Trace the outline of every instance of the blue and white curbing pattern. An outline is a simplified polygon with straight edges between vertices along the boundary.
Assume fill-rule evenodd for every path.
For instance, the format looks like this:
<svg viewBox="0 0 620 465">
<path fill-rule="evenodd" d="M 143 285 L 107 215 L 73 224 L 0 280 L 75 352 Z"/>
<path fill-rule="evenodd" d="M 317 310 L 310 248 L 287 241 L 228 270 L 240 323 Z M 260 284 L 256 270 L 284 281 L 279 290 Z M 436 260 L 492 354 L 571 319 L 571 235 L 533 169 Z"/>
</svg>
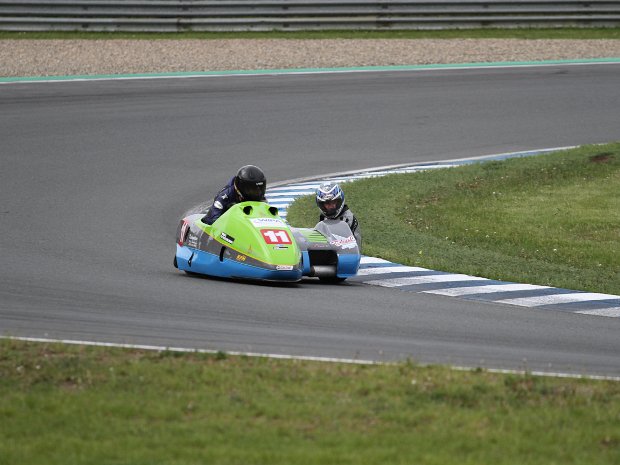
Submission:
<svg viewBox="0 0 620 465">
<path fill-rule="evenodd" d="M 471 300 L 482 301 L 525 307 L 542 310 L 551 310 L 607 317 L 620 317 L 620 296 L 563 289 L 536 285 L 505 282 L 467 275 L 442 272 L 418 267 L 406 266 L 374 257 L 362 256 L 359 272 L 357 276 L 348 280 L 371 285 L 393 288 L 410 292 L 442 295 Z M 536 155 L 556 151 L 563 148 L 550 149 L 524 152 L 515 152 L 475 158 L 383 168 L 292 183 L 268 189 L 266 196 L 269 203 L 279 209 L 281 217 L 286 218 L 288 206 L 299 197 L 313 194 L 321 182 L 328 180 L 343 183 L 367 178 L 384 176 L 389 174 L 406 173 L 464 165 L 478 162 Z"/>
</svg>

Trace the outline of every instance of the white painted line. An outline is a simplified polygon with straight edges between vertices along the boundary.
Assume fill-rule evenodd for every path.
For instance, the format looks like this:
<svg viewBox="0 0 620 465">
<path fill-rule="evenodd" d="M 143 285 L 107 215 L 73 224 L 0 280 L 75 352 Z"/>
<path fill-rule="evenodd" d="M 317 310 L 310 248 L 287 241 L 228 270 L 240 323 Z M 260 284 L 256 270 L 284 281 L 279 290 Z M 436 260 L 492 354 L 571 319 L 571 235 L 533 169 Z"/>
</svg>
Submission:
<svg viewBox="0 0 620 465">
<path fill-rule="evenodd" d="M 294 197 L 296 198 L 308 195 L 312 195 L 316 192 L 314 191 L 292 191 L 270 192 L 269 191 L 265 194 L 267 199 L 271 198 L 288 197 Z"/>
<path fill-rule="evenodd" d="M 279 202 L 293 202 L 295 199 L 295 197 L 280 197 L 276 200 Z M 269 196 L 270 195 L 265 196 L 268 198 Z"/>
<path fill-rule="evenodd" d="M 280 207 L 284 206 L 285 207 L 290 205 L 292 203 L 289 201 L 281 201 L 280 199 L 274 200 L 266 199 L 269 200 L 269 205 L 272 206 Z"/>
<path fill-rule="evenodd" d="M 536 376 L 542 376 L 562 378 L 593 379 L 591 380 L 620 381 L 620 377 L 615 376 L 593 375 L 580 375 L 568 373 L 556 372 L 530 371 L 502 369 L 496 369 L 488 368 L 483 371 L 500 374 L 514 374 Z M 471 368 L 453 366 L 452 369 L 460 371 L 469 371 Z"/>
<path fill-rule="evenodd" d="M 329 181 L 339 183 L 344 183 L 352 181 L 354 175 L 352 175 L 345 177 L 329 178 Z"/>
<path fill-rule="evenodd" d="M 449 296 L 461 296 L 477 294 L 484 294 L 501 292 L 518 291 L 538 289 L 546 289 L 550 287 L 544 286 L 525 284 L 498 284 L 496 285 L 477 286 L 467 287 L 462 287 L 446 289 L 423 291 L 425 293 Z"/>
<path fill-rule="evenodd" d="M 402 173 L 404 171 L 400 170 L 395 170 L 397 171 L 374 171 L 369 173 L 365 173 L 352 176 L 351 178 L 358 178 L 360 179 L 365 178 L 380 177 L 392 174 Z"/>
<path fill-rule="evenodd" d="M 362 256 L 360 260 L 360 264 L 378 264 L 391 263 L 390 261 L 383 259 L 375 257 L 366 256 Z"/>
<path fill-rule="evenodd" d="M 579 293 L 574 293 L 556 294 L 534 297 L 496 300 L 496 302 L 514 305 L 530 307 L 545 305 L 591 301 L 619 299 L 619 296 L 595 293 L 577 292 Z"/>
<path fill-rule="evenodd" d="M 315 192 L 313 191 L 294 191 L 286 190 L 288 191 L 274 192 L 267 192 L 266 194 L 266 198 L 275 198 L 291 196 L 297 197 L 307 195 L 313 194 Z"/>
<path fill-rule="evenodd" d="M 261 353 L 224 351 L 216 350 L 185 348 L 175 348 L 162 346 L 127 344 L 104 342 L 69 340 L 46 338 L 4 336 L 0 335 L 1 339 L 18 340 L 29 342 L 50 343 L 60 343 L 65 344 L 130 349 L 145 350 L 162 352 L 166 351 L 177 352 L 215 354 L 222 353 L 233 356 L 257 357 L 290 360 L 299 360 L 338 363 L 373 365 L 386 365 L 395 364 L 400 362 L 382 362 L 369 360 L 325 357 L 301 356 Z M 592 375 L 583 375 L 570 373 L 533 371 L 529 372 L 521 370 L 499 369 L 487 368 L 482 370 L 492 373 L 569 378 L 620 381 L 620 377 L 616 376 Z M 481 367 L 448 366 L 452 369 L 460 371 L 472 371 Z M 419 364 L 422 368 L 427 365 Z"/>
<path fill-rule="evenodd" d="M 320 183 L 310 183 L 312 184 L 296 185 L 291 185 L 279 187 L 269 188 L 267 192 L 269 193 L 285 191 L 306 191 L 311 192 L 315 190 L 319 187 Z"/>
<path fill-rule="evenodd" d="M 292 201 L 287 199 L 291 198 L 289 197 L 273 197 L 269 195 L 266 195 L 266 198 L 269 204 L 276 203 L 288 203 L 288 204 L 292 203 Z M 294 197 L 293 201 L 298 198 L 300 197 Z"/>
<path fill-rule="evenodd" d="M 577 311 L 574 313 L 580 313 L 580 314 L 600 316 L 611 317 L 620 317 L 620 307 L 612 307 L 608 308 L 605 308 L 589 310 L 583 310 Z"/>
<path fill-rule="evenodd" d="M 449 274 L 445 275 L 437 275 L 413 277 L 394 278 L 390 279 L 366 281 L 363 283 L 367 284 L 388 287 L 398 287 L 419 284 L 442 283 L 464 281 L 482 281 L 489 280 L 486 278 L 475 277 L 459 274 Z"/>
<path fill-rule="evenodd" d="M 317 180 L 331 179 L 338 177 L 356 175 L 380 171 L 408 169 L 423 170 L 430 166 L 431 167 L 438 166 L 434 162 L 426 161 L 414 163 L 404 163 L 391 165 L 387 165 L 359 170 L 354 170 L 346 172 L 328 173 L 289 180 L 275 183 L 273 187 L 298 186 L 316 184 Z M 494 160 L 499 158 L 506 159 L 504 158 L 520 157 L 541 154 L 570 149 L 577 147 L 575 146 L 566 146 L 562 147 L 558 147 L 525 151 L 507 152 L 496 154 L 491 154 L 454 159 L 444 160 L 440 163 L 447 164 L 454 166 L 479 161 Z"/>
<path fill-rule="evenodd" d="M 116 348 L 159 351 L 201 353 L 208 354 L 216 354 L 222 352 L 218 350 L 198 349 L 149 345 L 129 344 L 72 340 L 24 337 L 12 337 L 0 336 L 0 338 L 19 340 L 30 342 L 53 343 L 58 343 L 74 345 L 79 345 L 103 347 L 112 347 Z M 291 360 L 301 360 L 325 362 L 335 362 L 355 364 L 379 364 L 379 362 L 369 360 L 307 356 L 297 356 L 276 354 L 230 351 L 225 351 L 227 355 L 237 356 L 258 357 Z"/>
<path fill-rule="evenodd" d="M 328 175 L 317 176 L 310 178 L 306 181 L 301 181 L 297 182 L 291 181 L 293 183 L 288 183 L 286 181 L 282 184 L 273 188 L 281 188 L 279 187 L 286 188 L 290 187 L 297 188 L 301 188 L 316 189 L 323 181 L 321 180 L 328 178 L 331 174 L 326 174 Z"/>
<path fill-rule="evenodd" d="M 373 177 L 380 177 L 380 175 L 375 176 L 369 175 L 353 175 L 355 176 L 350 176 L 346 178 L 342 178 L 330 179 L 330 181 L 338 182 L 339 183 L 343 183 L 366 179 Z"/>
<path fill-rule="evenodd" d="M 290 202 L 281 202 L 277 201 L 279 202 L 269 202 L 269 203 L 270 206 L 274 206 L 280 208 L 285 208 L 289 206 L 290 204 Z"/>
<path fill-rule="evenodd" d="M 410 272 L 431 271 L 424 268 L 405 266 L 390 266 L 388 267 L 384 267 L 366 268 L 358 270 L 357 276 L 362 276 L 378 274 L 400 273 L 403 272 Z"/>
</svg>

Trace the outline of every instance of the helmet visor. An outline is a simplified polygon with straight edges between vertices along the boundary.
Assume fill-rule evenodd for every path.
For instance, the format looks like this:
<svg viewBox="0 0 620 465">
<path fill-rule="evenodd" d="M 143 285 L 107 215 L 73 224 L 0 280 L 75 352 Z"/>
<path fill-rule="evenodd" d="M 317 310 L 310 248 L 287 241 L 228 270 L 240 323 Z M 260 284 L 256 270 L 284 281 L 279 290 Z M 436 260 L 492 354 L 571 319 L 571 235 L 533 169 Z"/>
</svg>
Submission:
<svg viewBox="0 0 620 465">
<path fill-rule="evenodd" d="M 240 193 L 245 201 L 259 201 L 263 199 L 265 194 L 266 188 L 266 183 L 264 182 L 254 183 L 256 182 L 240 181 L 238 188 Z"/>
<path fill-rule="evenodd" d="M 336 214 L 339 210 L 342 204 L 342 198 L 332 199 L 319 202 L 319 206 L 322 211 L 328 216 L 332 216 Z"/>
</svg>

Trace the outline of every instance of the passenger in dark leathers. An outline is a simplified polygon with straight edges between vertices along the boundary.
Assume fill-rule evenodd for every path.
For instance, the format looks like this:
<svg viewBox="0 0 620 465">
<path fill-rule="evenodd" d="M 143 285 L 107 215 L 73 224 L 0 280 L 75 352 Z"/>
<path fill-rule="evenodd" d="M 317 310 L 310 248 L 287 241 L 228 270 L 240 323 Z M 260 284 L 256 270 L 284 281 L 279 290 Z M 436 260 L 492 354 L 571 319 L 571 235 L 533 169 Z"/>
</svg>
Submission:
<svg viewBox="0 0 620 465">
<path fill-rule="evenodd" d="M 344 192 L 336 182 L 324 182 L 316 189 L 316 202 L 321 212 L 320 217 L 320 222 L 326 218 L 333 219 L 339 219 L 346 222 L 349 226 L 357 242 L 359 250 L 361 251 L 362 239 L 358 220 L 345 202 L 345 197 Z"/>
<path fill-rule="evenodd" d="M 228 183 L 215 197 L 212 205 L 202 220 L 205 224 L 212 224 L 233 205 L 245 201 L 265 201 L 266 181 L 265 175 L 259 167 L 252 165 L 246 165 L 239 169 L 237 175 L 232 178 Z"/>
</svg>

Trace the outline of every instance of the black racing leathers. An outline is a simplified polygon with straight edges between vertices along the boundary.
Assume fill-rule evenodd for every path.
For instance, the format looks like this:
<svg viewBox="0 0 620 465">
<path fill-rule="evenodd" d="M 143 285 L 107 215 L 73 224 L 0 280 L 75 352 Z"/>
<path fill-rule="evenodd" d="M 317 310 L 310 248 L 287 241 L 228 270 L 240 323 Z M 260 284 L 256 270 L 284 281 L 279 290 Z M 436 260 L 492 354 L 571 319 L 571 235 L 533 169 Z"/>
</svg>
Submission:
<svg viewBox="0 0 620 465">
<path fill-rule="evenodd" d="M 206 224 L 212 224 L 224 213 L 232 206 L 244 200 L 242 200 L 236 190 L 234 184 L 235 176 L 228 183 L 215 197 L 213 203 L 206 214 L 201 220 Z M 267 201 L 264 197 L 260 201 Z"/>
</svg>

